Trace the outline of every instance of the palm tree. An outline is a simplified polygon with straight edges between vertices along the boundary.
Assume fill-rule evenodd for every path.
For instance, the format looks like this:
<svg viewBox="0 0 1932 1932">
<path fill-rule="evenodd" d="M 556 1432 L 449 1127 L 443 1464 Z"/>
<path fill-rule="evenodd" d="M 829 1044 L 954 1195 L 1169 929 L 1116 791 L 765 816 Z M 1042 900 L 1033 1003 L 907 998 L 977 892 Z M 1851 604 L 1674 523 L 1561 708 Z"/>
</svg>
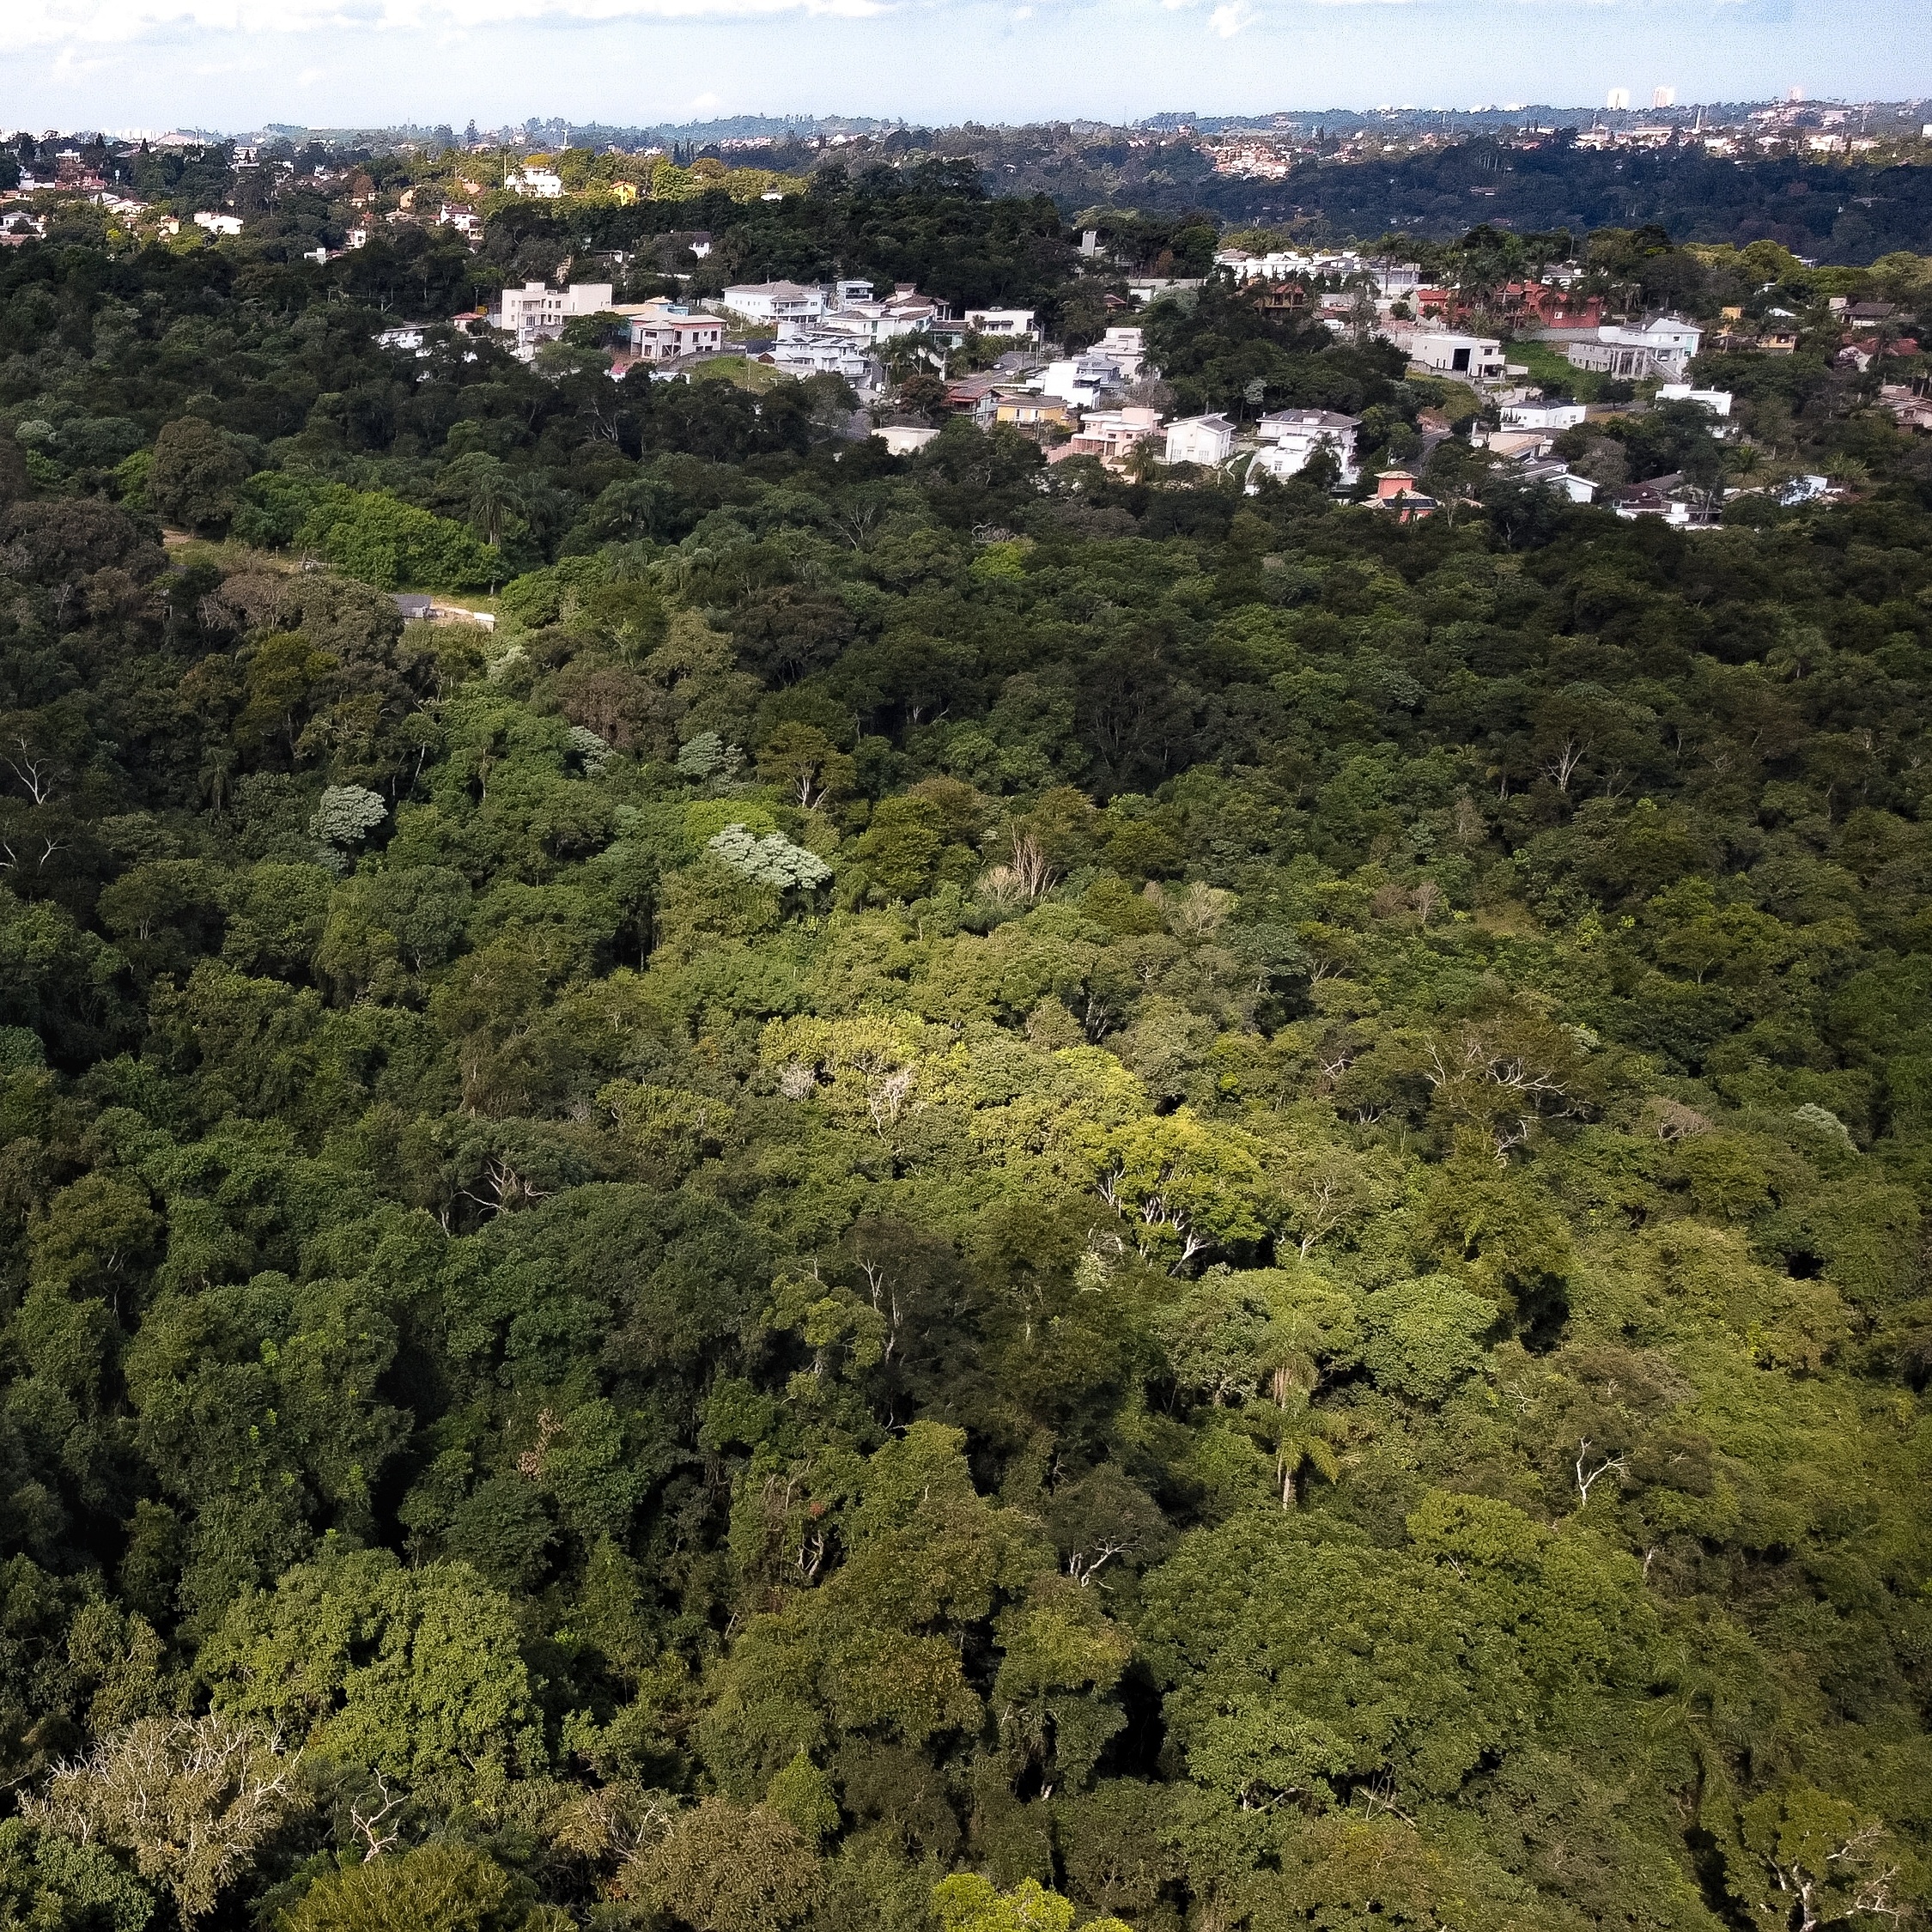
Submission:
<svg viewBox="0 0 1932 1932">
<path fill-rule="evenodd" d="M 1340 1464 L 1330 1439 L 1333 1426 L 1327 1416 L 1313 1408 L 1307 1392 L 1290 1387 L 1283 1401 L 1252 1405 L 1242 1419 L 1243 1425 L 1273 1452 L 1283 1510 L 1301 1506 L 1309 1472 L 1331 1483 L 1338 1479 Z"/>
<path fill-rule="evenodd" d="M 1258 1364 L 1269 1400 L 1249 1405 L 1242 1425 L 1273 1451 L 1283 1510 L 1300 1506 L 1309 1471 L 1332 1483 L 1339 1476 L 1340 1462 L 1331 1443 L 1332 1425 L 1327 1416 L 1313 1408 L 1311 1394 L 1320 1375 L 1311 1352 L 1320 1339 L 1307 1319 L 1292 1314 L 1272 1321 L 1261 1341 Z"/>
</svg>

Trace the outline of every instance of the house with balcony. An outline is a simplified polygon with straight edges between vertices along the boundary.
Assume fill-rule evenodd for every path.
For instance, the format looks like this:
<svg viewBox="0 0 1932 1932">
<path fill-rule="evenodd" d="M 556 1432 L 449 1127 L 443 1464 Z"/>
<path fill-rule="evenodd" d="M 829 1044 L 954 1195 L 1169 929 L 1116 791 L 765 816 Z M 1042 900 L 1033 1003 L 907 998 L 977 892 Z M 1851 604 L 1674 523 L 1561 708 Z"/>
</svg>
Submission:
<svg viewBox="0 0 1932 1932">
<path fill-rule="evenodd" d="M 1673 384 L 1685 380 L 1689 364 L 1698 352 L 1704 331 L 1698 323 L 1667 315 L 1639 325 L 1603 325 L 1594 334 L 1567 343 L 1564 354 L 1573 367 L 1620 380 L 1636 381 L 1656 378 Z"/>
<path fill-rule="evenodd" d="M 1377 473 L 1374 507 L 1389 511 L 1400 522 L 1421 520 L 1432 514 L 1437 506 L 1436 500 L 1419 490 L 1414 474 L 1399 468 Z"/>
<path fill-rule="evenodd" d="M 806 286 L 780 280 L 755 284 L 735 284 L 724 289 L 721 306 L 731 314 L 754 324 L 776 325 L 787 322 L 815 323 L 827 313 L 827 290 L 817 285 Z"/>
<path fill-rule="evenodd" d="M 875 387 L 882 372 L 866 342 L 853 335 L 814 329 L 782 329 L 777 341 L 758 358 L 799 380 L 817 374 L 837 374 L 859 389 Z"/>
<path fill-rule="evenodd" d="M 1084 408 L 1093 405 L 1104 392 L 1123 389 L 1127 380 L 1118 362 L 1109 356 L 1091 353 L 1050 362 L 1037 380 L 1042 393 L 1057 396 Z"/>
<path fill-rule="evenodd" d="M 1313 409 L 1291 409 L 1263 415 L 1256 427 L 1261 447 L 1248 472 L 1252 479 L 1257 472 L 1283 479 L 1299 472 L 1319 449 L 1327 449 L 1336 456 L 1340 471 L 1339 481 L 1344 485 L 1353 484 L 1359 474 L 1356 463 L 1356 435 L 1360 419 L 1338 412 Z"/>
<path fill-rule="evenodd" d="M 1217 467 L 1232 453 L 1236 426 L 1219 412 L 1177 421 L 1167 427 L 1164 459 L 1169 465 L 1192 464 Z"/>
<path fill-rule="evenodd" d="M 645 304 L 646 312 L 629 317 L 629 350 L 632 359 L 649 362 L 671 362 L 693 355 L 720 352 L 723 347 L 724 325 L 721 317 L 692 313 L 687 309 Z"/>
<path fill-rule="evenodd" d="M 566 320 L 611 310 L 614 290 L 612 283 L 572 284 L 560 291 L 540 281 L 532 281 L 519 289 L 503 289 L 498 309 L 492 313 L 491 325 L 515 337 L 516 353 L 526 359 L 533 355 L 537 343 L 560 337 Z"/>
<path fill-rule="evenodd" d="M 1036 312 L 1031 309 L 969 308 L 964 312 L 963 321 L 966 331 L 981 335 L 1028 338 L 1036 336 Z"/>
<path fill-rule="evenodd" d="M 1045 442 L 1054 432 L 1072 432 L 1079 427 L 1079 416 L 1074 404 L 1067 399 L 1029 390 L 995 390 L 993 418 L 997 424 L 1013 428 L 1036 441 Z"/>
<path fill-rule="evenodd" d="M 1067 447 L 1069 454 L 1094 456 L 1110 470 L 1123 470 L 1133 453 L 1159 434 L 1162 421 L 1157 410 L 1129 405 L 1118 410 L 1087 411 Z"/>
</svg>

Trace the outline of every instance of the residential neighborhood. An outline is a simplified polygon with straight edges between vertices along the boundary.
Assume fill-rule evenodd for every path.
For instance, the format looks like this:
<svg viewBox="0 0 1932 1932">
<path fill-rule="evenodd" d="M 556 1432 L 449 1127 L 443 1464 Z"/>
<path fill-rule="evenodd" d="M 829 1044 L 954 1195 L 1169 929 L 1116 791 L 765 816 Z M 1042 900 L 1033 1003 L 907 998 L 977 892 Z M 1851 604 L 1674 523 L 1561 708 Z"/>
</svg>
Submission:
<svg viewBox="0 0 1932 1932">
<path fill-rule="evenodd" d="M 1697 530 L 1754 495 L 1791 503 L 1856 489 L 1856 477 L 1795 471 L 1764 432 L 1777 418 L 1713 374 L 1747 360 L 1820 354 L 1875 415 L 1906 437 L 1932 433 L 1932 385 L 1910 312 L 1868 280 L 1808 303 L 1773 278 L 1719 307 L 1673 307 L 1562 236 L 1520 240 L 1480 223 L 1455 247 L 1308 244 L 1285 234 L 1224 234 L 1195 255 L 1126 251 L 1121 225 L 1098 209 L 1076 228 L 1074 255 L 1094 306 L 977 300 L 869 273 L 773 274 L 714 224 L 611 231 L 608 216 L 726 188 L 735 205 L 781 206 L 805 185 L 725 143 L 716 155 L 538 145 L 513 131 L 432 153 L 410 144 L 367 157 L 264 136 L 221 144 L 185 132 L 124 143 L 97 136 L 15 137 L 19 179 L 0 197 L 0 248 L 28 249 L 82 218 L 138 246 L 247 249 L 274 233 L 283 258 L 326 275 L 434 246 L 464 262 L 469 306 L 386 313 L 378 343 L 419 361 L 432 357 L 445 328 L 544 372 L 600 355 L 615 381 L 818 384 L 850 435 L 876 435 L 895 458 L 914 459 L 953 418 L 1036 443 L 1054 471 L 1077 478 L 1081 461 L 1139 479 L 1216 474 L 1249 494 L 1298 482 L 1411 522 L 1506 487 Z M 1385 405 L 1284 407 L 1264 382 L 1208 398 L 1175 381 L 1174 358 L 1198 315 L 1233 301 L 1265 331 L 1317 331 L 1386 370 L 1405 399 L 1393 424 Z M 585 228 L 551 274 L 529 273 L 493 238 L 562 218 Z M 1218 172 L 1273 179 L 1279 136 L 1210 142 Z M 1645 440 L 1669 443 L 1672 467 L 1627 456 Z"/>
</svg>

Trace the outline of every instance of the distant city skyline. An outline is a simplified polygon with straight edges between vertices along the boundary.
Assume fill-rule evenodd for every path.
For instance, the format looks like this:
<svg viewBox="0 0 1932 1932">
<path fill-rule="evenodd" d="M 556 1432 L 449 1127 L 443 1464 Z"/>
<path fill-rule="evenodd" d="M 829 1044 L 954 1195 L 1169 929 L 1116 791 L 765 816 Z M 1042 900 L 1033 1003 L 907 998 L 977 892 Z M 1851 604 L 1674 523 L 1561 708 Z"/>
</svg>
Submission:
<svg viewBox="0 0 1932 1932">
<path fill-rule="evenodd" d="M 1602 103 L 1619 89 L 1640 104 L 1672 91 L 1679 103 L 1807 95 L 1900 100 L 1932 94 L 1932 0 L 15 0 L 8 10 L 10 55 L 0 76 L 0 119 L 10 125 L 246 129 L 264 125 L 513 125 L 535 113 L 628 126 L 791 111 L 897 117 L 935 125 L 975 118 L 1012 123 L 1079 118 L 1120 123 L 1181 106 L 1214 115 L 1264 112 L 1291 98 L 1338 107 Z"/>
</svg>

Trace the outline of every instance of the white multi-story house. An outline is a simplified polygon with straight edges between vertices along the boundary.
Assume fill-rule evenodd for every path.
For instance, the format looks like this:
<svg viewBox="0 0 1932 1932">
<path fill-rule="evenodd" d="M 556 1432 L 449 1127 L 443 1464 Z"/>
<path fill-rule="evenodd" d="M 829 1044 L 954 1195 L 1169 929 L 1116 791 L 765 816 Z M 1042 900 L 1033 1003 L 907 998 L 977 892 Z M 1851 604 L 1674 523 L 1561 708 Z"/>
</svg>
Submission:
<svg viewBox="0 0 1932 1932">
<path fill-rule="evenodd" d="M 1365 278 L 1381 296 L 1394 297 L 1411 293 L 1420 285 L 1420 264 L 1364 256 L 1355 250 L 1315 252 L 1282 250 L 1257 254 L 1235 247 L 1217 252 L 1214 264 L 1240 282 L 1263 280 L 1273 282 L 1309 277 Z"/>
<path fill-rule="evenodd" d="M 784 374 L 800 379 L 820 374 L 838 374 L 857 387 L 872 387 L 877 368 L 866 343 L 855 336 L 797 328 L 782 332 L 766 359 Z"/>
<path fill-rule="evenodd" d="M 1504 431 L 1534 431 L 1557 433 L 1584 422 L 1588 412 L 1584 405 L 1577 404 L 1517 402 L 1503 406 L 1500 424 Z"/>
<path fill-rule="evenodd" d="M 1188 464 L 1217 466 L 1231 454 L 1236 427 L 1220 413 L 1179 420 L 1167 427 L 1165 459 L 1170 465 Z"/>
<path fill-rule="evenodd" d="M 1108 355 L 1093 353 L 1050 362 L 1037 380 L 1037 386 L 1043 394 L 1058 397 L 1083 407 L 1094 404 L 1103 392 L 1121 390 L 1127 380 L 1118 363 Z"/>
<path fill-rule="evenodd" d="M 1346 486 L 1358 479 L 1355 439 L 1360 419 L 1337 412 L 1310 409 L 1281 410 L 1261 417 L 1256 428 L 1262 446 L 1249 471 L 1251 479 L 1256 471 L 1282 478 L 1298 473 L 1318 450 L 1332 450 L 1340 465 L 1340 482 Z"/>
<path fill-rule="evenodd" d="M 467 238 L 481 234 L 483 228 L 483 218 L 473 210 L 461 204 L 444 203 L 440 207 L 438 217 L 438 224 L 448 226 Z"/>
<path fill-rule="evenodd" d="M 1030 309 L 969 308 L 964 314 L 964 327 L 970 333 L 1023 338 L 1036 336 L 1036 312 Z"/>
<path fill-rule="evenodd" d="M 519 289 L 504 289 L 500 296 L 500 309 L 490 316 L 490 325 L 514 336 L 519 353 L 533 352 L 537 341 L 558 337 L 567 319 L 609 311 L 612 308 L 613 284 L 571 284 L 567 289 L 556 290 L 543 282 L 532 281 Z"/>
<path fill-rule="evenodd" d="M 1674 383 L 1682 381 L 1701 344 L 1702 329 L 1697 323 L 1667 315 L 1637 326 L 1607 325 L 1600 325 L 1594 340 L 1589 338 L 1569 344 L 1564 352 L 1572 367 L 1619 380 L 1639 380 L 1656 377 Z"/>
<path fill-rule="evenodd" d="M 1471 381 L 1501 380 L 1505 375 L 1505 361 L 1499 340 L 1447 331 L 1405 331 L 1394 336 L 1400 343 L 1406 337 L 1406 348 L 1412 361 L 1435 374 L 1460 377 Z"/>
<path fill-rule="evenodd" d="M 194 224 L 216 235 L 238 236 L 242 233 L 243 223 L 240 217 L 218 212 L 199 211 L 193 216 Z"/>
<path fill-rule="evenodd" d="M 759 324 L 774 325 L 787 321 L 815 322 L 827 312 L 827 292 L 818 286 L 805 286 L 781 280 L 756 284 L 733 285 L 726 289 L 721 300 L 726 309 L 746 320 Z"/>
<path fill-rule="evenodd" d="M 824 314 L 812 325 L 822 330 L 850 335 L 873 344 L 907 336 L 927 334 L 951 317 L 948 305 L 920 295 L 912 284 L 897 285 L 889 297 L 873 299 L 869 283 L 843 283 L 838 284 Z"/>
<path fill-rule="evenodd" d="M 506 185 L 519 195 L 528 197 L 546 199 L 560 197 L 564 190 L 560 176 L 552 170 L 526 167 L 507 173 Z"/>
<path fill-rule="evenodd" d="M 1143 331 L 1139 327 L 1132 325 L 1115 325 L 1108 327 L 1100 341 L 1092 346 L 1092 353 L 1109 358 L 1119 366 L 1123 381 L 1130 383 L 1138 380 L 1145 355 Z"/>
</svg>

